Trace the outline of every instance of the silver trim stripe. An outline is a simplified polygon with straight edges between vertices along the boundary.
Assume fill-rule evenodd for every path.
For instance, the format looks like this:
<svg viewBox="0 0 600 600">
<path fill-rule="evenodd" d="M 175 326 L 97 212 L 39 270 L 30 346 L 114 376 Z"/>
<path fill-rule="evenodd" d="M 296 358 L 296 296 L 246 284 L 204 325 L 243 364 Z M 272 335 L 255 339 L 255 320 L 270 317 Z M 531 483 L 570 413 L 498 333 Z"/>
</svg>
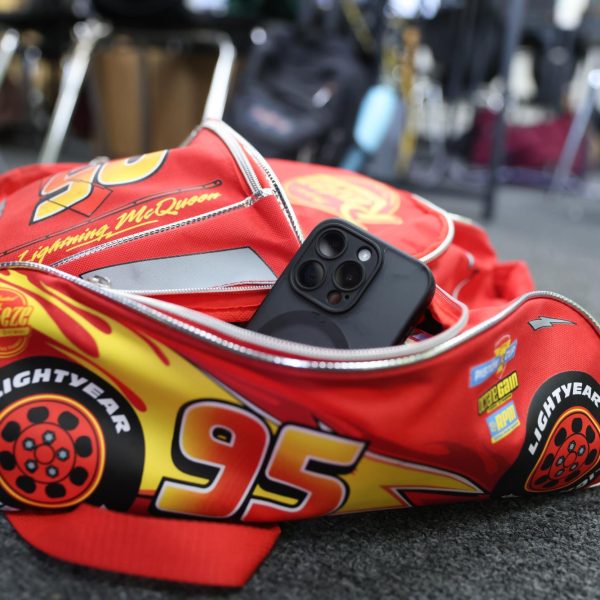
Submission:
<svg viewBox="0 0 600 600">
<path fill-rule="evenodd" d="M 423 362 L 453 349 L 496 325 L 529 300 L 536 298 L 553 298 L 576 310 L 600 332 L 600 323 L 589 313 L 576 303 L 557 293 L 544 291 L 532 292 L 521 297 L 492 318 L 445 341 L 438 343 L 436 337 L 414 344 L 385 348 L 361 350 L 329 350 L 280 340 L 249 331 L 200 313 L 195 313 L 197 326 L 188 324 L 145 304 L 146 299 L 118 292 L 90 283 L 48 266 L 35 263 L 19 262 L 0 263 L 0 269 L 31 269 L 53 275 L 118 303 L 147 317 L 204 342 L 246 357 L 276 365 L 305 370 L 361 372 L 391 369 Z M 267 350 L 304 355 L 300 358 L 273 354 L 245 346 L 248 341 Z M 172 305 L 151 299 L 153 303 L 165 304 L 173 310 Z M 198 325 L 217 332 L 217 334 L 201 329 Z M 222 336 L 232 337 L 235 341 L 226 340 Z"/>
<path fill-rule="evenodd" d="M 454 238 L 455 232 L 454 222 L 448 212 L 417 194 L 410 194 L 421 203 L 427 206 L 431 210 L 441 215 L 447 223 L 448 229 L 447 235 L 437 248 L 420 259 L 422 262 L 427 263 L 431 262 L 437 258 L 445 252 L 451 244 Z"/>
</svg>

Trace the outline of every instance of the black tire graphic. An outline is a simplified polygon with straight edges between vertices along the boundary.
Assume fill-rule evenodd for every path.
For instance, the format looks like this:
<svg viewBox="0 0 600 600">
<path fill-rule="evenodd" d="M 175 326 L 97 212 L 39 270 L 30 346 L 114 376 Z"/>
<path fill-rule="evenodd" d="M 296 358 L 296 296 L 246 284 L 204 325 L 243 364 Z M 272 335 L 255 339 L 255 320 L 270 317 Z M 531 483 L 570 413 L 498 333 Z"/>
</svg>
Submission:
<svg viewBox="0 0 600 600">
<path fill-rule="evenodd" d="M 592 470 L 598 462 L 600 447 L 600 436 L 592 415 L 585 409 L 574 408 L 564 413 L 555 424 L 550 434 L 544 451 L 525 485 L 526 490 L 530 492 L 542 492 L 552 490 L 560 490 L 568 487 Z"/>
<path fill-rule="evenodd" d="M 110 383 L 77 364 L 62 359 L 37 357 L 16 362 L 0 371 L 0 390 L 5 391 L 0 399 L 0 502 L 9 506 L 63 509 L 85 501 L 117 510 L 127 510 L 138 493 L 144 462 L 144 448 L 142 431 L 136 414 L 126 400 Z M 111 406 L 118 406 L 118 414 L 127 419 L 128 430 L 117 429 L 111 415 L 99 400 L 107 399 L 114 401 Z"/>
<path fill-rule="evenodd" d="M 558 492 L 587 486 L 595 482 L 600 474 L 600 409 L 596 404 L 600 389 L 598 382 L 586 372 L 569 371 L 555 375 L 541 385 L 531 400 L 528 412 L 524 442 L 517 459 L 500 479 L 493 492 L 493 496 L 537 494 L 546 492 Z"/>
</svg>

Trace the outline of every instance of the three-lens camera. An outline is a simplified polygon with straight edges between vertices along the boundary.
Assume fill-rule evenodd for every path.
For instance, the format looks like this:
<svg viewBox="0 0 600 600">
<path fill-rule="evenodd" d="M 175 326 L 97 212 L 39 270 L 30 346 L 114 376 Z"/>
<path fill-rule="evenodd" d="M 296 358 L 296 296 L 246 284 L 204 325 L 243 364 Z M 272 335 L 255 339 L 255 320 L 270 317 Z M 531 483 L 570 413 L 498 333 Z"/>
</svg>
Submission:
<svg viewBox="0 0 600 600">
<path fill-rule="evenodd" d="M 367 241 L 339 228 L 333 227 L 324 231 L 313 246 L 313 250 L 305 255 L 294 273 L 295 288 L 308 298 L 332 310 L 340 310 L 352 304 L 377 268 L 378 256 L 376 249 Z"/>
</svg>

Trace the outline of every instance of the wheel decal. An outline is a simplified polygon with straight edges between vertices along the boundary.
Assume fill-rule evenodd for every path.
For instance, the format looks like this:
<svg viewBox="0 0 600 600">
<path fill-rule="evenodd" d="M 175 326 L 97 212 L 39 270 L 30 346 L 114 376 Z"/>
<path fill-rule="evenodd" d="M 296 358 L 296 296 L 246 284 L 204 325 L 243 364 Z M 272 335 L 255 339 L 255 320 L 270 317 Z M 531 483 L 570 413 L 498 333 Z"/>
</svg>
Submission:
<svg viewBox="0 0 600 600">
<path fill-rule="evenodd" d="M 582 407 L 576 407 L 564 413 L 556 423 L 549 436 L 545 447 L 526 483 L 525 490 L 531 492 L 543 492 L 563 489 L 572 485 L 596 467 L 600 457 L 600 432 L 593 417 L 589 411 Z"/>
<path fill-rule="evenodd" d="M 40 394 L 30 396 L 10 405 L 0 413 L 0 485 L 13 498 L 27 505 L 45 508 L 64 508 L 80 503 L 94 492 L 103 473 L 105 461 L 105 446 L 104 437 L 96 419 L 84 406 L 64 396 L 52 394 Z"/>
</svg>

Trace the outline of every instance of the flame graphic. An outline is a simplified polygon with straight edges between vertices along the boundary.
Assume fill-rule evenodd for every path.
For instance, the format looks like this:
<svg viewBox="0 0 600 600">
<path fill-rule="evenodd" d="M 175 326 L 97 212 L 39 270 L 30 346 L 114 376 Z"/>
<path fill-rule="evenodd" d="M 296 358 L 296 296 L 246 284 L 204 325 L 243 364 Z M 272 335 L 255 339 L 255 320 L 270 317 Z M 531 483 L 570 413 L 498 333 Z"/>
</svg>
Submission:
<svg viewBox="0 0 600 600">
<path fill-rule="evenodd" d="M 333 433 L 325 434 L 309 427 L 296 426 L 267 414 L 256 399 L 242 399 L 199 367 L 150 334 L 149 330 L 136 331 L 134 318 L 121 321 L 77 299 L 77 287 L 56 277 L 33 270 L 0 270 L 0 286 L 16 290 L 27 297 L 27 301 L 33 308 L 29 323 L 35 337 L 27 351 L 39 355 L 58 354 L 86 367 L 100 378 L 111 382 L 132 405 L 140 421 L 145 442 L 145 459 L 139 494 L 138 510 L 146 510 L 165 480 L 207 489 L 211 483 L 206 477 L 183 472 L 175 463 L 172 448 L 176 440 L 178 415 L 184 406 L 205 399 L 235 407 L 239 418 L 240 408 L 248 410 L 254 420 L 261 418 L 265 425 L 266 448 L 274 452 L 272 443 L 283 430 L 294 430 L 286 449 L 287 455 L 278 457 L 283 466 L 296 464 L 298 456 L 328 456 L 347 469 L 341 470 L 338 479 L 347 491 L 342 503 L 326 509 L 341 513 L 390 508 L 404 508 L 411 505 L 402 492 L 428 491 L 471 496 L 484 493 L 479 487 L 459 475 L 446 471 L 382 456 L 366 450 L 367 441 L 349 440 Z M 253 499 L 270 501 L 281 506 L 295 507 L 299 499 L 266 488 L 258 481 L 247 489 Z M 307 482 L 314 486 L 315 477 L 308 474 Z M 332 476 L 322 479 L 331 487 Z M 265 464 L 274 457 L 266 454 Z"/>
<path fill-rule="evenodd" d="M 163 476 L 196 482 L 194 477 L 181 473 L 173 463 L 171 456 L 172 439 L 177 413 L 182 405 L 196 398 L 209 397 L 236 404 L 241 402 L 198 368 L 165 345 L 146 334 L 136 332 L 131 327 L 72 298 L 66 284 L 35 271 L 2 270 L 0 274 L 0 284 L 21 291 L 34 307 L 30 320 L 31 329 L 43 335 L 45 346 L 73 361 L 83 365 L 103 379 L 107 379 L 130 401 L 140 420 L 146 442 L 146 457 L 141 489 L 148 491 L 156 490 Z"/>
<path fill-rule="evenodd" d="M 291 199 L 293 204 L 317 209 L 334 216 L 343 218 L 365 228 L 369 225 L 387 224 L 392 225 L 400 225 L 404 222 L 398 214 L 401 204 L 400 195 L 397 191 L 386 185 L 373 180 L 367 180 L 363 177 L 344 174 L 344 178 L 327 174 L 318 174 L 298 177 L 285 182 L 285 188 Z"/>
<path fill-rule="evenodd" d="M 354 472 L 343 477 L 350 490 L 349 498 L 339 513 L 358 512 L 391 508 L 408 508 L 412 506 L 403 493 L 413 491 L 468 495 L 480 495 L 484 492 L 473 483 L 454 473 L 426 466 L 394 459 L 367 451 Z"/>
</svg>

